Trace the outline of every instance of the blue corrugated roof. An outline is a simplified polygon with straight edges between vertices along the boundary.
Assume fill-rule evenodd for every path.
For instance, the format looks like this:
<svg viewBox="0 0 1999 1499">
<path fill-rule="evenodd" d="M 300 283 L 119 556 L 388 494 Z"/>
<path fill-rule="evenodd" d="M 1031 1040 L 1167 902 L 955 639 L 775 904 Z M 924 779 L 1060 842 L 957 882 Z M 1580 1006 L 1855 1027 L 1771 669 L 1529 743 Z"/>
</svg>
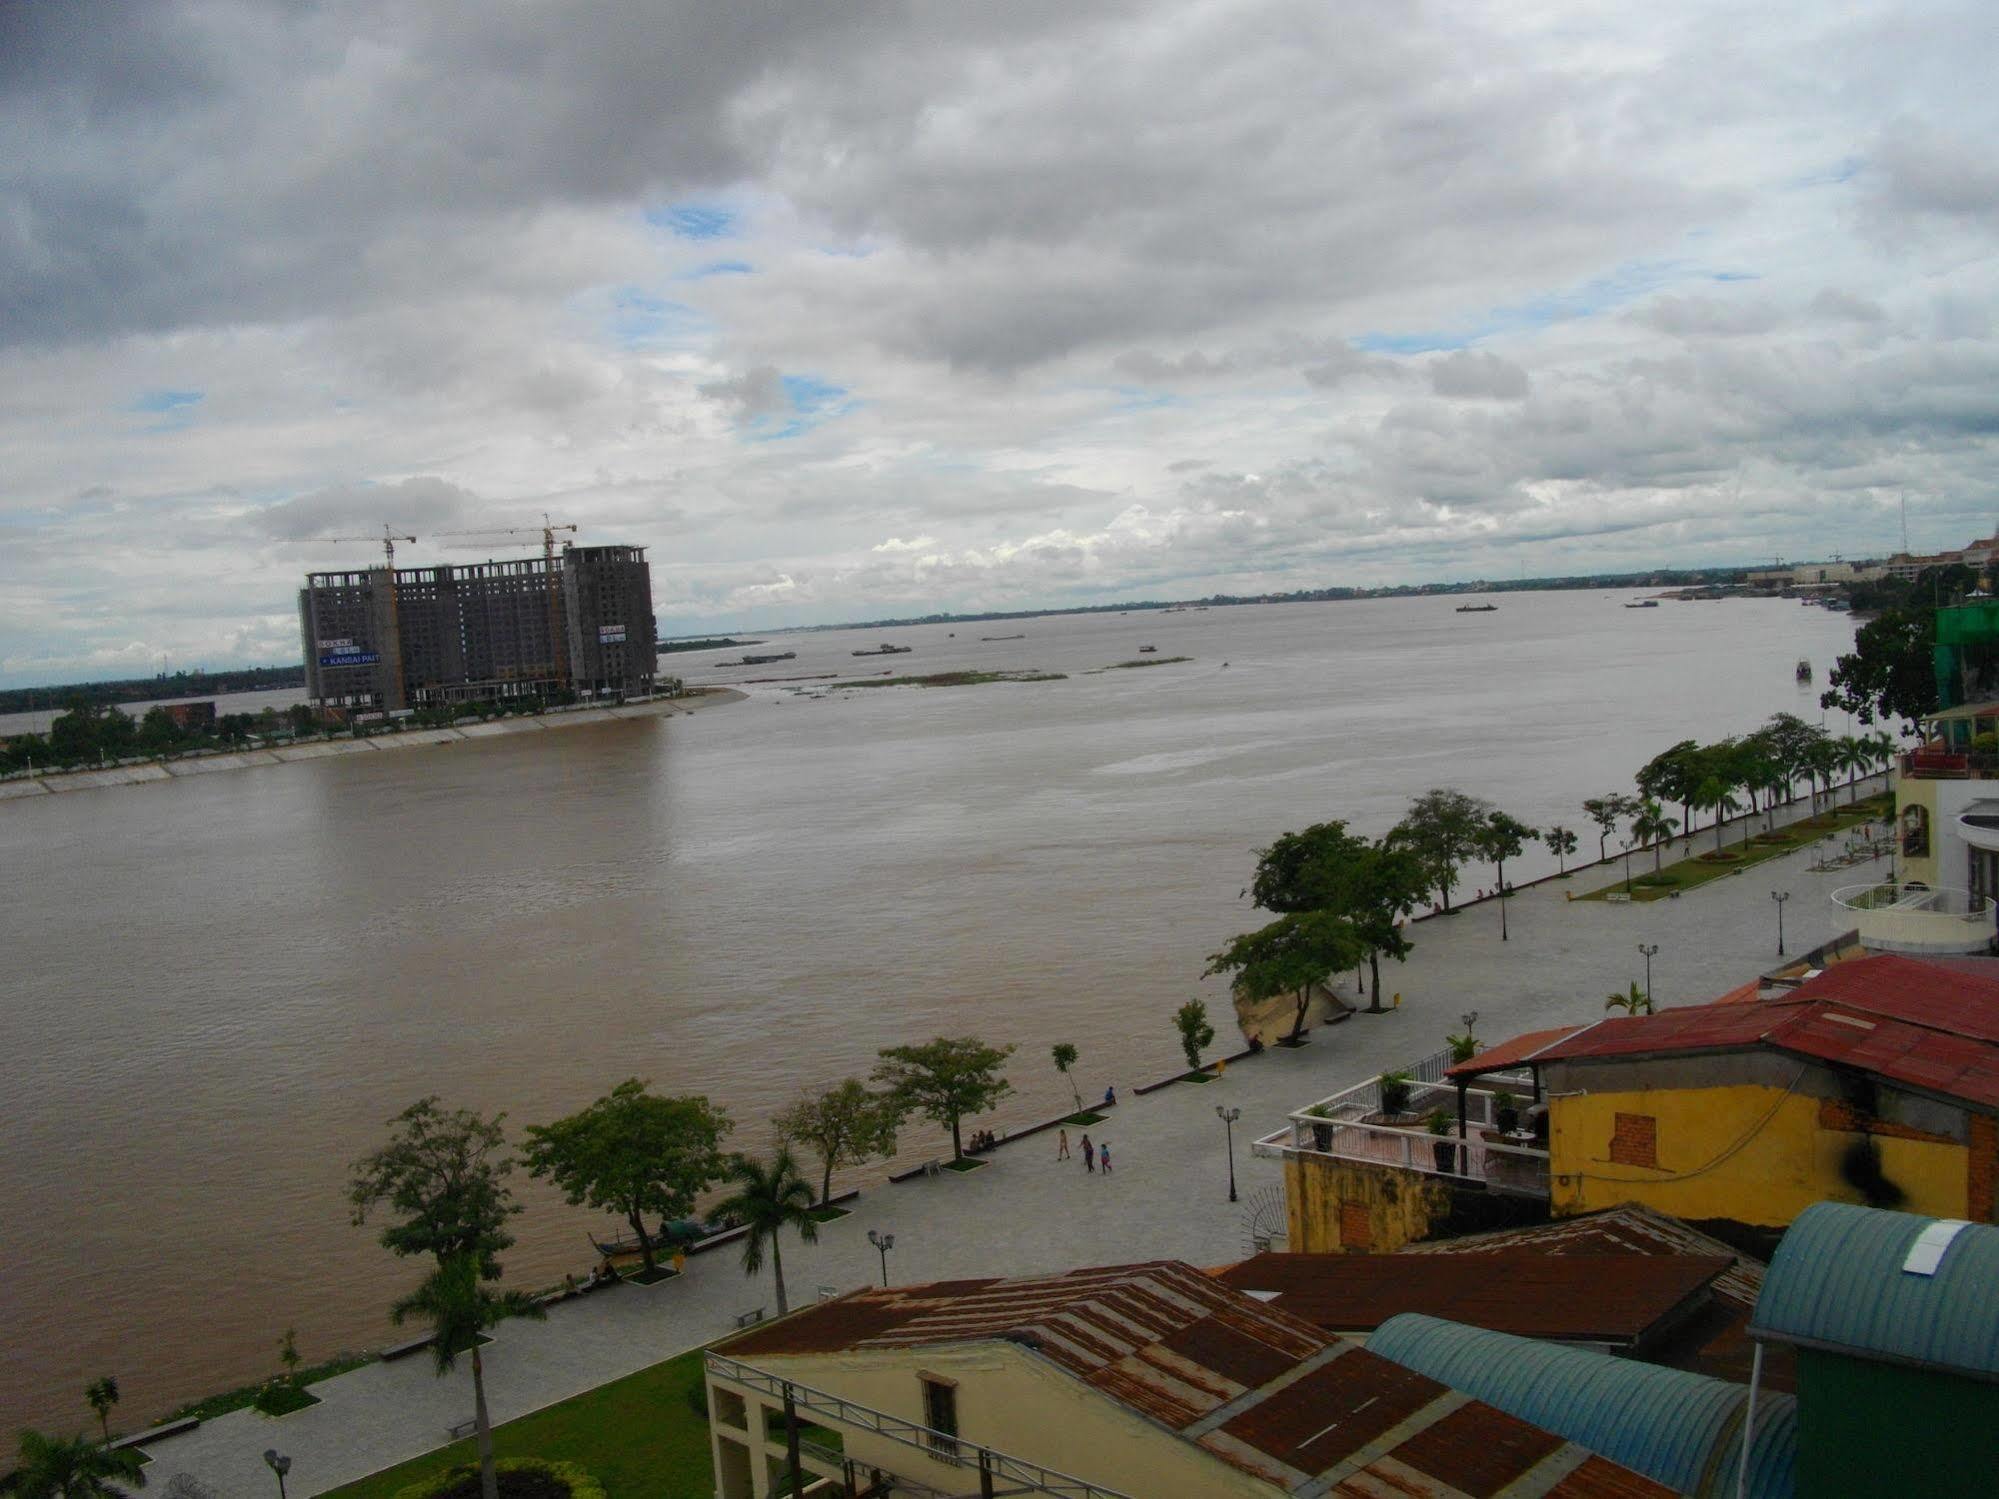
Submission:
<svg viewBox="0 0 1999 1499">
<path fill-rule="evenodd" d="M 1414 1313 L 1388 1319 L 1367 1341 L 1368 1349 L 1521 1418 L 1686 1494 L 1733 1494 L 1748 1389 L 1706 1376 L 1466 1326 Z M 1759 1499 L 1787 1499 L 1794 1491 L 1796 1436 L 1794 1398 L 1765 1391 L 1758 1395 L 1757 1436 L 1752 1449 L 1749 1492 Z"/>
<path fill-rule="evenodd" d="M 1901 1268 L 1916 1238 L 1937 1219 L 1846 1204 L 1818 1203 L 1806 1209 L 1787 1230 L 1767 1271 L 1749 1330 L 1757 1337 L 1851 1349 L 1857 1354 L 1944 1368 L 1986 1378 L 1999 1375 L 1999 1228 L 1968 1224 L 1950 1241 L 1933 1275 L 1916 1275 Z"/>
</svg>

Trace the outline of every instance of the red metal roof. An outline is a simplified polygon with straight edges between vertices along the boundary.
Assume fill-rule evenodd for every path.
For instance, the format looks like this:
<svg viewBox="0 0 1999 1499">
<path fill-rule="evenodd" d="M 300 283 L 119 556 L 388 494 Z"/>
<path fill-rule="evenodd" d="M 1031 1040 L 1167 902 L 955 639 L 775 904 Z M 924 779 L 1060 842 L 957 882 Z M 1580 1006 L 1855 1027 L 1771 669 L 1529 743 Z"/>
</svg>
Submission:
<svg viewBox="0 0 1999 1499">
<path fill-rule="evenodd" d="M 1632 1344 L 1663 1323 L 1706 1299 L 1709 1284 L 1733 1265 L 1732 1255 L 1641 1257 L 1628 1254 L 1562 1256 L 1517 1251 L 1479 1256 L 1407 1256 L 1265 1253 L 1219 1273 L 1220 1280 L 1241 1290 L 1279 1293 L 1269 1304 L 1330 1333 L 1366 1333 L 1398 1313 L 1417 1312 L 1517 1335 L 1580 1342 Z"/>
<path fill-rule="evenodd" d="M 717 1352 L 742 1360 L 838 1352 L 850 1359 L 939 1344 L 1005 1339 L 1049 1360 L 1086 1384 L 1281 1491 L 1452 1498 L 1563 1477 L 1548 1490 L 1583 1499 L 1664 1499 L 1670 1490 L 1349 1342 L 1327 1337 L 1309 1324 L 1182 1263 L 1155 1262 L 1075 1271 L 1064 1275 L 869 1290 L 817 1305 L 719 1344 Z"/>
<path fill-rule="evenodd" d="M 1898 955 L 1884 954 L 1834 965 L 1797 987 L 1788 998 L 1797 1001 L 1831 1001 L 1935 1029 L 1990 1042 L 1999 1042 L 1999 978 Z"/>
<path fill-rule="evenodd" d="M 1503 1069 L 1520 1063 L 1532 1056 L 1542 1047 L 1575 1034 L 1585 1026 L 1565 1026 L 1525 1033 L 1481 1051 L 1465 1062 L 1457 1063 L 1447 1069 L 1447 1076 L 1473 1076 Z"/>
</svg>

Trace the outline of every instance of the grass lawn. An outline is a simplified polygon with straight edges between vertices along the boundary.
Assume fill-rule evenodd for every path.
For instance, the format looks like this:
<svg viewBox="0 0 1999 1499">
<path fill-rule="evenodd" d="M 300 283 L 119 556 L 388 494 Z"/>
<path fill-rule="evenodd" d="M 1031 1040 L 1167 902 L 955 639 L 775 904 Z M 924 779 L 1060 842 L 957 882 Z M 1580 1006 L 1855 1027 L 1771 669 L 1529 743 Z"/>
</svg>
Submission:
<svg viewBox="0 0 1999 1499">
<path fill-rule="evenodd" d="M 1633 853 L 1631 901 L 1644 902 L 1666 898 L 1787 853 L 1866 822 L 1882 823 L 1893 816 L 1892 798 L 1886 794 L 1863 798 L 1857 805 L 1843 805 L 1813 817 L 1778 828 L 1774 833 L 1754 832 L 1747 847 L 1742 844 L 1740 830 L 1724 832 L 1723 860 L 1714 860 L 1711 834 L 1695 837 L 1696 853 L 1656 872 L 1647 867 L 1644 855 Z M 1601 901 L 1612 893 L 1623 894 L 1626 885 L 1621 877 L 1610 885 L 1574 898 L 1580 901 Z"/>
<path fill-rule="evenodd" d="M 608 1499 L 711 1499 L 714 1485 L 706 1421 L 693 1410 L 704 1382 L 701 1351 L 695 1350 L 495 1428 L 495 1448 L 497 1457 L 531 1456 L 577 1463 L 603 1483 Z M 401 1489 L 444 1468 L 476 1460 L 475 1441 L 469 1438 L 331 1492 L 327 1499 L 389 1499 Z M 471 1405 L 470 1373 L 462 1369 L 446 1377 L 463 1384 L 466 1407 Z"/>
<path fill-rule="evenodd" d="M 1217 1080 L 1214 1074 L 1203 1071 L 1193 1071 L 1182 1074 L 1177 1080 L 1184 1083 L 1199 1084 L 1206 1084 Z"/>
<path fill-rule="evenodd" d="M 1086 1111 L 1068 1116 L 1062 1123 L 1072 1126 L 1088 1126 L 1101 1123 L 1106 1116 L 1100 1113 L 1086 1110 Z"/>
<path fill-rule="evenodd" d="M 962 1158 L 943 1163 L 945 1169 L 961 1173 L 968 1173 L 984 1167 L 988 1163 L 983 1160 L 968 1158 Z"/>
</svg>

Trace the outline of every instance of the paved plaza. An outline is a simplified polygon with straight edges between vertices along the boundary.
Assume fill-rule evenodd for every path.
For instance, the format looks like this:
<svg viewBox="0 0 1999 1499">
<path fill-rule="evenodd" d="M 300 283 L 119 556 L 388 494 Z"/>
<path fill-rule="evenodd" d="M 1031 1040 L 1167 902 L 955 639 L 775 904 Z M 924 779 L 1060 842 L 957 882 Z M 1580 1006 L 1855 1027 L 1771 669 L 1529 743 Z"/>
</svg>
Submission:
<svg viewBox="0 0 1999 1499">
<path fill-rule="evenodd" d="M 1247 1213 L 1256 1201 L 1278 1202 L 1279 1168 L 1250 1156 L 1248 1140 L 1281 1127 L 1286 1113 L 1358 1080 L 1440 1050 L 1464 1011 L 1478 1011 L 1478 1035 L 1493 1042 L 1523 1030 L 1602 1018 L 1605 996 L 1644 976 L 1638 943 L 1657 944 L 1652 983 L 1661 1005 L 1702 1002 L 1776 965 L 1776 890 L 1787 890 L 1786 947 L 1794 956 L 1851 927 L 1827 897 L 1835 887 L 1888 877 L 1884 861 L 1824 874 L 1807 870 L 1816 853 L 1806 848 L 1673 899 L 1642 905 L 1570 902 L 1567 897 L 1608 882 L 1607 867 L 1523 890 L 1507 904 L 1511 941 L 1501 942 L 1497 902 L 1417 924 L 1411 960 L 1383 966 L 1384 989 L 1401 993 L 1401 1009 L 1316 1030 L 1299 1050 L 1271 1048 L 1206 1086 L 1179 1084 L 1140 1098 L 1131 1089 L 1146 1078 L 1114 1078 L 1122 1102 L 1093 1136 L 1113 1145 L 1115 1175 L 1086 1175 L 1080 1158 L 1058 1164 L 1052 1132 L 1001 1147 L 985 1169 L 868 1188 L 848 1217 L 823 1227 L 816 1247 L 785 1239 L 787 1282 L 794 1305 L 814 1298 L 821 1286 L 848 1290 L 879 1281 L 880 1262 L 866 1235 L 871 1228 L 895 1234 L 887 1272 L 896 1282 L 1054 1271 L 1080 1265 L 1171 1257 L 1210 1267 L 1248 1253 Z M 149 1473 L 155 1486 L 184 1471 L 229 1498 L 268 1494 L 273 1480 L 260 1455 L 273 1445 L 292 1457 L 290 1494 L 309 1497 L 443 1444 L 449 1427 L 471 1416 L 470 1376 L 463 1366 L 440 1381 L 425 1355 L 362 1369 L 312 1387 L 323 1403 L 275 1422 L 245 1409 L 156 1445 Z M 546 1323 L 506 1323 L 484 1354 L 495 1421 L 516 1417 L 723 1335 L 749 1307 L 775 1308 L 768 1280 L 747 1281 L 732 1247 L 690 1260 L 688 1275 L 648 1289 L 624 1285 L 555 1307 Z M 1234 1159 L 1241 1203 L 1227 1202 L 1228 1167 L 1217 1103 L 1241 1108 Z M 935 1139 L 927 1124 L 913 1125 L 911 1141 Z"/>
</svg>

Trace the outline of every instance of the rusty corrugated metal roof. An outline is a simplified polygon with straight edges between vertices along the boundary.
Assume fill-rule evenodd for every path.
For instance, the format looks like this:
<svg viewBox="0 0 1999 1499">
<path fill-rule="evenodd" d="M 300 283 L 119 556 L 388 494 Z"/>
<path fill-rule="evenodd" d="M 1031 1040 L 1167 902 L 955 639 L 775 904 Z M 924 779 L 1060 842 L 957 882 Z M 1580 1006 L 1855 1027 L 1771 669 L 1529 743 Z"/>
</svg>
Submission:
<svg viewBox="0 0 1999 1499">
<path fill-rule="evenodd" d="M 1710 1283 L 1733 1266 L 1733 1256 L 1548 1255 L 1516 1250 L 1473 1257 L 1265 1253 L 1220 1273 L 1222 1281 L 1244 1291 L 1277 1292 L 1270 1304 L 1330 1333 L 1366 1333 L 1400 1312 L 1412 1311 L 1522 1336 L 1591 1343 L 1631 1344 L 1706 1299 Z"/>
<path fill-rule="evenodd" d="M 1286 1494 L 1306 1488 L 1353 1494 L 1399 1493 L 1433 1499 L 1490 1494 L 1528 1476 L 1545 1461 L 1570 1486 L 1597 1458 L 1346 1341 L 1184 1264 L 1167 1261 L 1006 1280 L 975 1280 L 865 1291 L 817 1305 L 719 1344 L 717 1352 L 746 1360 L 834 1352 L 854 1357 L 1000 1338 L 1042 1356 L 1106 1396 Z M 1599 1465 L 1623 1487 L 1585 1486 L 1550 1489 L 1582 1499 L 1660 1499 L 1667 1491 L 1610 1463 Z"/>
</svg>

